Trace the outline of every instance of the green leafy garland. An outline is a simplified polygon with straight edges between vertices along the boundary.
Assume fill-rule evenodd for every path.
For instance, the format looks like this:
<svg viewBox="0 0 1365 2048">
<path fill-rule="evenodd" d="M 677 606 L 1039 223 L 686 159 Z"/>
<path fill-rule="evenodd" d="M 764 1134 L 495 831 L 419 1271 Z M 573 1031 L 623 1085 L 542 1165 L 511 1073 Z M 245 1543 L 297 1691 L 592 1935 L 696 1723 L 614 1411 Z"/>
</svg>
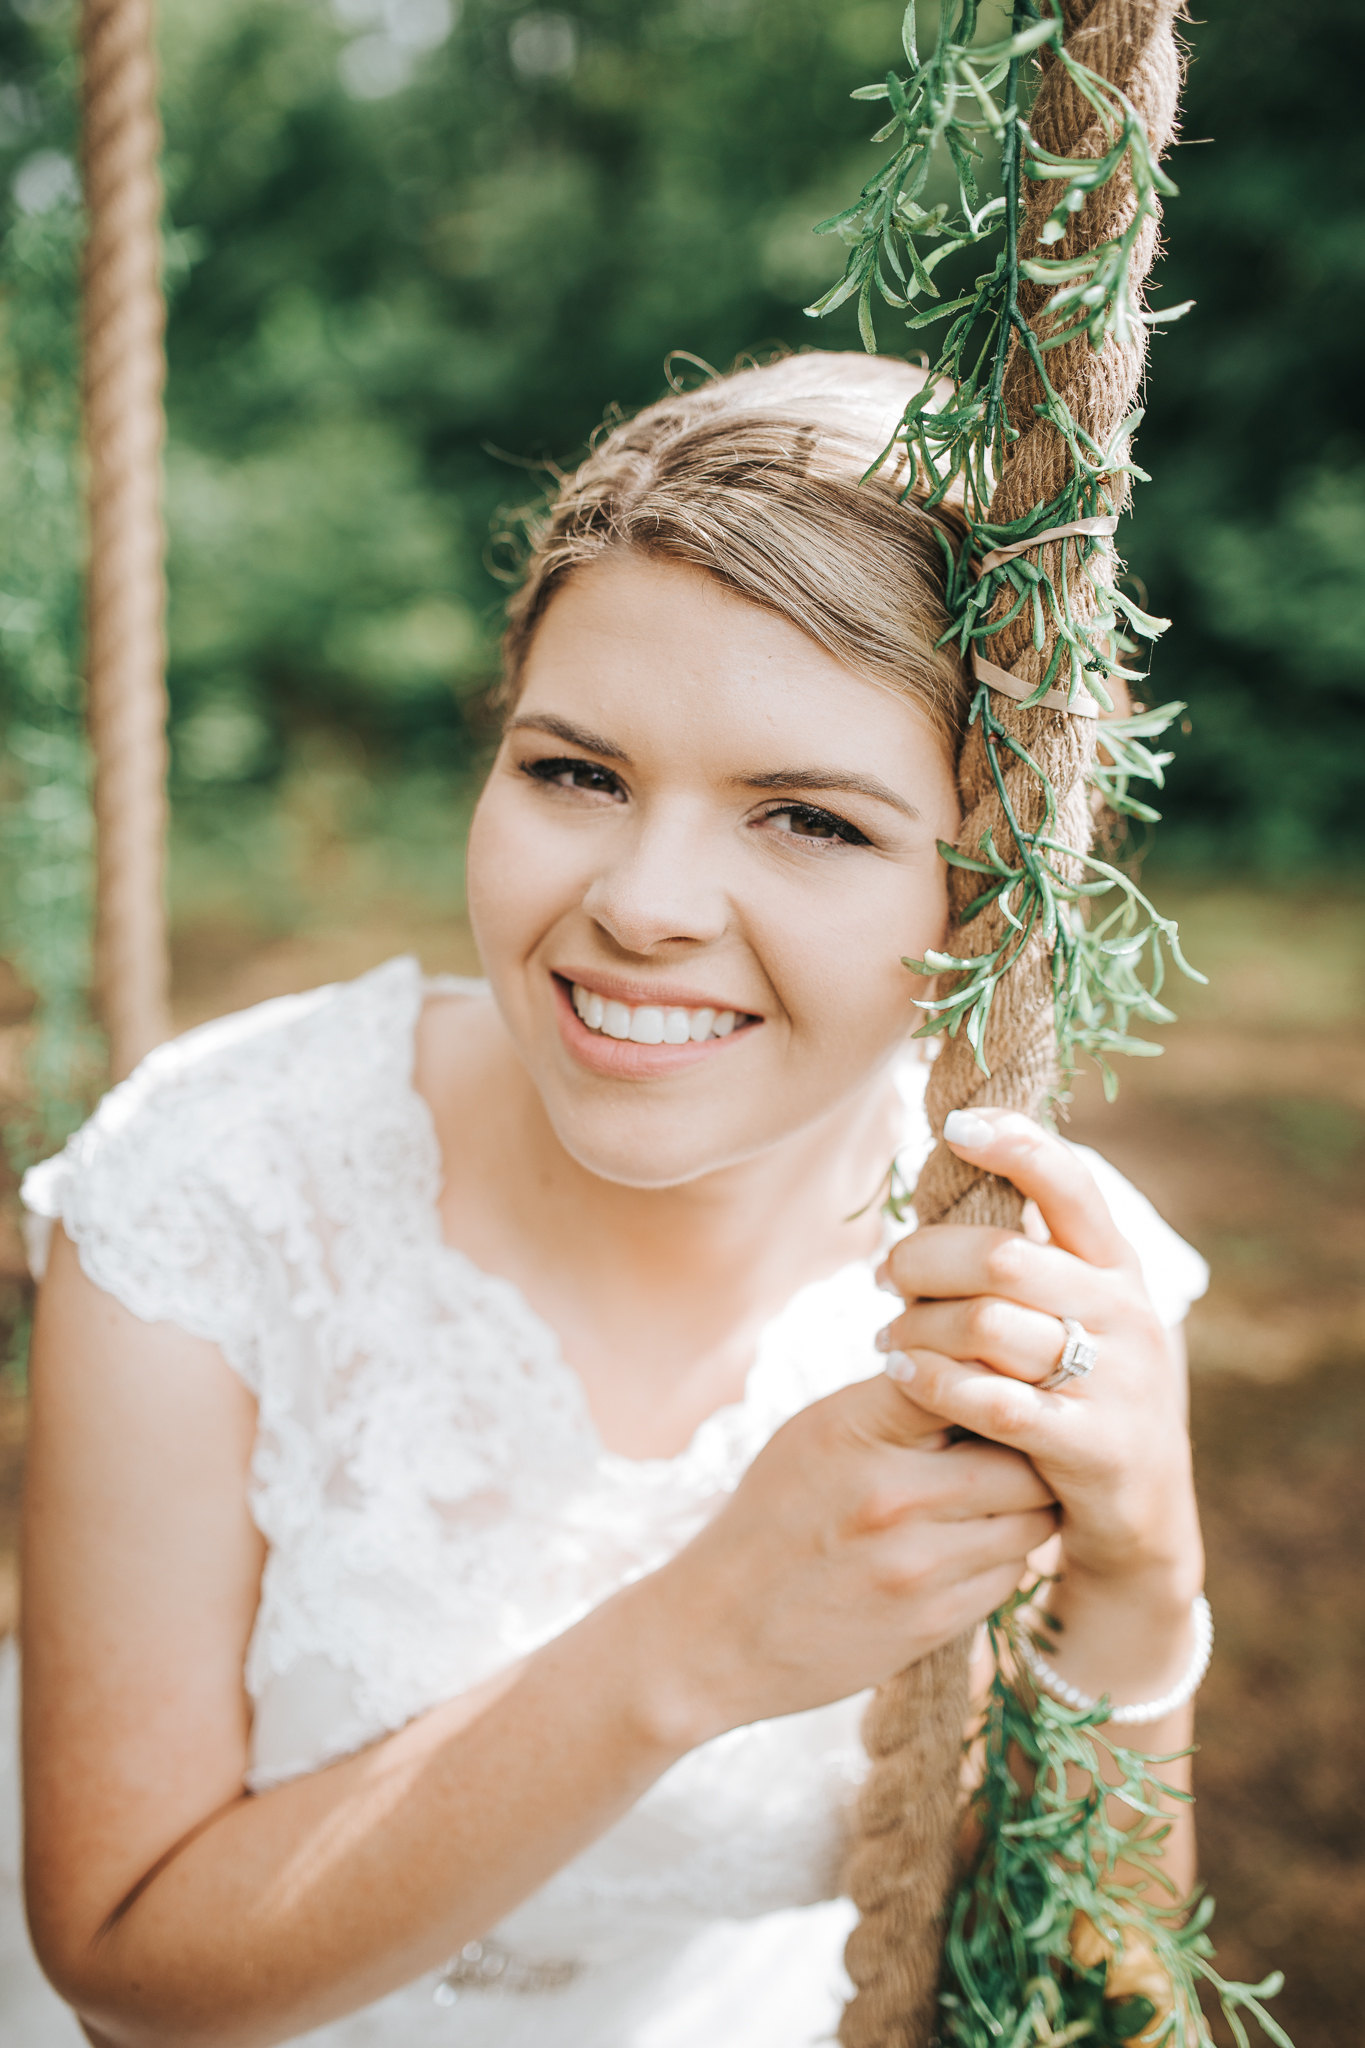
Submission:
<svg viewBox="0 0 1365 2048">
<path fill-rule="evenodd" d="M 1213 1969 L 1207 1926 L 1214 1910 L 1211 1898 L 1180 1900 L 1159 1867 L 1170 1820 L 1153 1801 L 1154 1790 L 1184 1802 L 1191 1796 L 1154 1778 L 1152 1767 L 1176 1758 L 1150 1758 L 1116 1746 L 1102 1732 L 1106 1703 L 1078 1712 L 1040 1693 L 1023 1697 L 1006 1670 L 1023 1668 L 1017 1645 L 1036 1586 L 1021 1592 L 988 1623 L 996 1663 L 979 1740 L 983 1774 L 974 1798 L 982 1835 L 972 1868 L 954 1900 L 948 1933 L 940 2028 L 946 2048 L 1057 2048 L 1079 2040 L 1103 2048 L 1139 2037 L 1144 2044 L 1210 2044 L 1197 1993 L 1201 1981 L 1212 1987 L 1239 2048 L 1250 2048 L 1241 2014 L 1253 2016 L 1275 2048 L 1293 2048 L 1289 2038 L 1260 2002 L 1282 1987 L 1278 1971 L 1254 1986 L 1226 1981 Z M 1142 1994 L 1106 1998 L 1106 1964 L 1082 1968 L 1071 1951 L 1075 1914 L 1082 1912 L 1116 1952 L 1138 1944 L 1149 1951 L 1170 1983 L 1175 2006 L 1155 2028 L 1156 2005 Z M 1103 1787 L 1095 1780 L 1094 1749 L 1097 1744 L 1114 1763 L 1113 1782 Z M 1139 1817 L 1124 1827 L 1108 1811 L 1116 1796 Z M 1157 1904 L 1147 1888 L 1154 1881 L 1170 1894 L 1170 1905 Z M 1033 1782 L 1026 1789 L 1017 1773 L 1021 1759 Z M 1122 1883 L 1114 1875 L 1120 1862 L 1134 1873 Z M 1084 1786 L 1076 1792 L 1068 1785 L 1068 1767 Z"/>
<path fill-rule="evenodd" d="M 848 210 L 821 224 L 851 245 L 843 279 L 808 311 L 818 317 L 855 297 L 864 346 L 876 352 L 872 296 L 907 312 L 911 329 L 951 320 L 930 374 L 869 476 L 901 445 L 910 462 L 904 497 L 924 478 L 930 508 L 959 486 L 970 537 L 959 558 L 946 542 L 948 631 L 963 656 L 1027 610 L 1038 649 L 1054 627 L 1056 649 L 1030 703 L 1064 682 L 1071 703 L 1083 687 L 1112 712 L 1107 679 L 1138 680 L 1117 661 L 1166 628 L 1117 589 L 1113 545 L 1103 533 L 1080 541 L 1081 568 L 1094 592 L 1091 619 L 1077 619 L 1068 587 L 1019 555 L 977 571 L 991 551 L 1112 511 L 1104 481 L 1119 473 L 1146 480 L 1128 452 L 1139 411 L 1102 448 L 1076 422 L 1047 375 L 1046 353 L 1084 334 L 1096 351 L 1188 306 L 1151 315 L 1137 304 L 1129 261 L 1143 222 L 1175 188 L 1156 164 L 1143 123 L 1124 94 L 1066 53 L 1060 16 L 1016 0 L 1008 39 L 975 46 L 979 0 L 940 0 L 940 32 L 932 54 L 919 59 L 913 0 L 904 13 L 903 42 L 910 70 L 853 95 L 890 102 L 891 118 L 873 140 L 898 139 L 895 152 Z M 1020 1682 L 1019 1631 L 1056 1623 L 1025 1614 L 1038 1588 L 1024 1590 L 988 1622 L 995 1668 L 977 1740 L 982 1770 L 973 1801 L 979 1843 L 951 1906 L 938 2030 L 944 2048 L 1103 2048 L 1139 2037 L 1150 2048 L 1213 2048 L 1198 1991 L 1210 1986 L 1239 2048 L 1250 2048 L 1245 2013 L 1277 2048 L 1293 2046 L 1261 2001 L 1281 1988 L 1279 1973 L 1254 1986 L 1226 1981 L 1211 1967 L 1210 1898 L 1181 1900 L 1159 1862 L 1171 1823 L 1157 1799 L 1189 1797 L 1153 1776 L 1158 1760 L 1115 1745 L 1102 1731 L 1109 1702 L 1077 1712 Z M 1175 921 L 1162 917 L 1126 872 L 1093 854 L 1082 856 L 1083 881 L 1070 881 L 1057 864 L 1078 855 L 1054 836 L 1056 797 L 1044 773 L 993 715 L 989 685 L 980 683 L 971 703 L 1018 856 L 1007 860 L 988 836 L 973 856 L 940 841 L 943 858 L 984 878 L 967 917 L 998 901 L 1009 929 L 997 950 L 971 959 L 930 952 L 912 971 L 955 976 L 950 992 L 926 1001 L 925 1035 L 965 1028 L 978 1062 L 994 992 L 1039 926 L 1051 951 L 1059 1062 L 1069 1073 L 1083 1052 L 1094 1056 L 1113 1097 L 1112 1053 L 1157 1054 L 1162 1048 L 1130 1033 L 1131 1020 L 1172 1021 L 1161 1001 L 1165 947 L 1181 972 L 1202 981 L 1181 955 Z M 994 478 L 1016 433 L 1002 405 L 1006 361 L 1013 341 L 1027 350 L 1045 395 L 1037 410 L 1065 440 L 1073 461 L 1063 492 L 1005 527 L 986 519 Z M 1071 261 L 1018 256 L 1021 176 L 1055 181 L 1059 197 L 1041 240 L 1061 240 L 1069 218 L 1128 160 L 1138 205 L 1124 234 Z M 1020 64 L 1046 46 L 1109 129 L 1110 147 L 1098 160 L 1067 160 L 1041 148 L 1019 112 Z M 1174 702 L 1103 723 L 1104 762 L 1090 778 L 1114 813 L 1154 823 L 1159 813 L 1131 790 L 1135 782 L 1161 787 L 1169 755 L 1149 747 L 1186 707 Z M 1074 1943 L 1080 1913 L 1117 1955 L 1148 1950 L 1171 1988 L 1167 2012 L 1143 1995 L 1109 1995 L 1106 1960 L 1084 1967 Z M 940 297 L 932 273 L 949 255 L 1004 233 L 994 265 L 954 302 L 916 311 L 916 301 Z M 1004 745 L 1043 784 L 1043 820 L 1034 832 L 1021 827 L 995 758 Z M 1018 308 L 1019 276 L 1054 286 L 1045 338 L 1035 335 Z M 973 167 L 986 134 L 999 146 L 1002 194 L 981 203 Z M 959 210 L 921 203 L 939 151 L 952 159 Z M 904 1221 L 908 1193 L 893 1164 L 886 1208 Z M 1113 1762 L 1113 1782 L 1104 1785 L 1095 1770 L 1097 1745 Z M 1004 617 L 987 624 L 1002 590 L 1013 593 Z M 1116 1798 L 1136 1817 L 1123 1826 L 1110 1816 Z M 1114 890 L 1118 905 L 1097 917 L 1097 899 Z"/>
<path fill-rule="evenodd" d="M 930 56 L 918 57 L 913 3 L 906 10 L 902 36 L 912 75 L 861 88 L 853 97 L 890 101 L 891 118 L 872 139 L 898 138 L 898 148 L 849 208 L 818 226 L 850 244 L 844 277 L 807 311 L 818 318 L 856 296 L 863 345 L 876 352 L 872 294 L 909 313 L 909 328 L 950 320 L 938 357 L 870 476 L 901 445 L 910 463 L 904 497 L 924 478 L 928 508 L 960 490 L 970 536 L 959 558 L 940 534 L 947 561 L 947 632 L 964 657 L 1022 613 L 1031 612 L 1035 647 L 1044 647 L 1049 618 L 1058 638 L 1031 704 L 1064 681 L 1071 702 L 1083 688 L 1112 711 L 1107 679 L 1141 680 L 1117 660 L 1166 628 L 1117 587 L 1113 543 L 1101 534 L 1080 541 L 1081 569 L 1093 591 L 1094 616 L 1078 620 L 1064 566 L 1059 582 L 1019 555 L 978 573 L 975 564 L 996 549 L 1034 540 L 1051 528 L 1111 513 L 1105 481 L 1118 473 L 1146 480 L 1128 452 L 1141 412 L 1130 414 L 1104 449 L 1074 419 L 1047 376 L 1046 353 L 1084 334 L 1094 349 L 1188 310 L 1188 304 L 1150 314 L 1135 303 L 1130 257 L 1142 224 L 1175 188 L 1155 161 L 1143 123 L 1124 94 L 1064 51 L 1059 16 L 1040 17 L 1037 0 L 1015 0 L 1010 38 L 975 46 L 979 0 L 941 0 L 941 32 Z M 1079 855 L 1086 880 L 1069 881 L 1057 861 L 1079 857 L 1052 837 L 1056 799 L 1044 774 L 993 715 L 989 685 L 979 683 L 968 715 L 993 743 L 985 750 L 1019 855 L 1011 863 L 987 840 L 972 858 L 941 842 L 944 859 L 990 878 L 966 915 L 999 901 L 1008 929 L 999 948 L 967 960 L 938 952 L 906 964 L 918 973 L 954 975 L 952 990 L 921 1004 L 929 1014 L 920 1036 L 965 1029 L 979 1063 L 994 992 L 1039 925 L 1052 954 L 1058 1052 L 1063 1073 L 1089 1053 L 1114 1093 L 1113 1053 L 1153 1055 L 1161 1048 L 1132 1034 L 1131 1021 L 1172 1022 L 1160 999 L 1167 950 L 1181 973 L 1202 981 L 1181 955 L 1175 921 L 1161 916 L 1128 873 L 1093 855 Z M 1005 526 L 986 520 L 994 478 L 1016 433 L 1002 403 L 1007 358 L 1014 339 L 1029 352 L 1045 396 L 1037 411 L 1063 436 L 1072 457 L 1069 479 L 1057 497 Z M 1020 177 L 1053 180 L 1059 197 L 1042 239 L 1060 240 L 1069 218 L 1128 158 L 1138 205 L 1124 234 L 1073 260 L 1019 258 Z M 1110 132 L 1110 148 L 1097 161 L 1059 158 L 1036 143 L 1019 111 L 1020 64 L 1047 45 Z M 1148 747 L 1186 707 L 1173 702 L 1103 723 L 1108 760 L 1091 777 L 1112 812 L 1152 823 L 1160 814 L 1131 790 L 1134 781 L 1160 788 L 1170 755 Z M 947 257 L 1003 235 L 995 263 L 957 300 L 916 311 L 916 301 L 940 298 L 932 273 Z M 1037 832 L 1024 831 L 1012 811 L 996 758 L 998 744 L 1040 776 L 1045 816 Z M 1018 309 L 1019 277 L 1057 286 L 1046 307 L 1051 329 L 1041 341 Z M 998 146 L 1003 192 L 982 204 L 973 167 L 988 134 Z M 939 150 L 952 160 L 959 207 L 921 203 Z M 1091 900 L 1118 890 L 1118 905 L 1099 920 L 1088 916 Z M 1008 611 L 988 624 L 1001 592 L 1010 592 Z"/>
</svg>

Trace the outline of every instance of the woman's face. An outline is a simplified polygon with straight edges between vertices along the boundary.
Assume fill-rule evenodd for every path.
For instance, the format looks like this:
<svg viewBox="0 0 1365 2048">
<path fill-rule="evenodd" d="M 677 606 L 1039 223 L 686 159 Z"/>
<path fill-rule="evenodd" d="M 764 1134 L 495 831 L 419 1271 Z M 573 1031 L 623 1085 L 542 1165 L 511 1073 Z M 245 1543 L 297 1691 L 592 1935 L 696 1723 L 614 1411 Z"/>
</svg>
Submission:
<svg viewBox="0 0 1365 2048">
<path fill-rule="evenodd" d="M 925 989 L 899 962 L 942 943 L 947 919 L 946 872 L 934 842 L 953 837 L 958 817 L 953 775 L 943 744 L 914 704 L 854 674 L 782 617 L 748 603 L 697 569 L 621 550 L 576 573 L 548 607 L 525 666 L 523 688 L 472 824 L 469 864 L 470 917 L 499 1008 L 561 1144 L 598 1176 L 643 1188 L 675 1185 L 766 1151 L 874 1085 L 891 1054 L 923 1019 L 911 1000 Z"/>
</svg>

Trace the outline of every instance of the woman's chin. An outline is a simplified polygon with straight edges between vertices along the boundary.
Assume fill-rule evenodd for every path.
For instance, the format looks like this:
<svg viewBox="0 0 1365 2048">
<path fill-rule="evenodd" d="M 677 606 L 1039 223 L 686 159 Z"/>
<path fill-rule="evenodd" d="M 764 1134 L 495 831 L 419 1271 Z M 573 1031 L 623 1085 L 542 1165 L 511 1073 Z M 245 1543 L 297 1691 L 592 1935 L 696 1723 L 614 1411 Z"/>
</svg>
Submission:
<svg viewBox="0 0 1365 2048">
<path fill-rule="evenodd" d="M 677 1128 L 677 1114 L 660 1120 L 650 1129 L 648 1119 L 629 1119 L 630 1128 L 604 1131 L 597 1119 L 588 1128 L 574 1116 L 559 1118 L 550 1113 L 557 1140 L 578 1166 L 602 1181 L 642 1191 L 662 1191 L 694 1182 L 767 1150 L 773 1140 L 755 1137 L 748 1143 L 737 1143 L 733 1126 L 709 1143 L 694 1119 L 684 1131 Z"/>
</svg>

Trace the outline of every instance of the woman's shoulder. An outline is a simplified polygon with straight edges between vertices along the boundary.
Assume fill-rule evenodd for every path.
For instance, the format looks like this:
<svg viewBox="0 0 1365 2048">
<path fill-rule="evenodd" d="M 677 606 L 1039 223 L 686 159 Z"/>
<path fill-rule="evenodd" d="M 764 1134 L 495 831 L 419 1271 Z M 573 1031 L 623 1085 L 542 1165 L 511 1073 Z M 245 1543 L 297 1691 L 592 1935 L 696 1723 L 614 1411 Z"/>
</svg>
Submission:
<svg viewBox="0 0 1365 2048">
<path fill-rule="evenodd" d="M 398 957 L 354 981 L 279 998 L 210 1022 L 157 1049 L 109 1094 L 59 1154 L 28 1171 L 22 1187 L 31 1268 L 41 1275 L 52 1228 L 60 1220 L 89 1278 L 146 1321 L 172 1320 L 231 1349 L 245 1340 L 269 1274 L 271 1241 L 285 1242 L 305 1228 L 318 1159 L 328 1151 L 349 1151 L 413 1111 L 410 1085 L 413 1029 L 427 988 L 416 960 Z"/>
<path fill-rule="evenodd" d="M 273 999 L 203 1024 L 154 1050 L 127 1079 L 110 1089 L 86 1124 L 69 1139 L 62 1152 L 29 1170 L 23 1182 L 23 1202 L 32 1215 L 50 1220 L 62 1216 L 81 1183 L 134 1172 L 139 1181 L 196 1167 L 221 1181 L 269 1135 L 274 1143 L 353 1102 L 355 1087 L 367 1092 L 411 1073 L 412 1030 L 426 987 L 416 960 L 401 956 L 352 981 Z"/>
</svg>

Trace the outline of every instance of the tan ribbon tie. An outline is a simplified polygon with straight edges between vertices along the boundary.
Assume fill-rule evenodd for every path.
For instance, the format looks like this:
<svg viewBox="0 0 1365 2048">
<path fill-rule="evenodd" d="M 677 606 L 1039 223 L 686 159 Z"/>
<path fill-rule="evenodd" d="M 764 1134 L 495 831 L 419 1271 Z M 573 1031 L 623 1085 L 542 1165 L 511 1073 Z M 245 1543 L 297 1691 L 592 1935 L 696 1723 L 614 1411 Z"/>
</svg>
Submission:
<svg viewBox="0 0 1365 2048">
<path fill-rule="evenodd" d="M 1116 515 L 1096 515 L 1047 529 L 1024 540 L 994 549 L 983 558 L 976 571 L 978 578 L 1008 560 L 1050 541 L 1089 535 L 1111 535 L 1117 531 L 1119 521 Z M 972 668 L 975 679 L 1018 702 L 1026 702 L 1037 687 L 988 661 L 973 647 Z M 1067 689 L 1055 688 L 1037 700 L 1037 706 L 1057 709 L 1081 716 L 1097 718 L 1102 714 L 1097 700 L 1082 687 L 1073 702 Z"/>
<path fill-rule="evenodd" d="M 978 578 L 1004 562 L 1046 542 L 1078 536 L 1101 535 L 1113 535 L 1117 530 L 1119 522 L 1117 515 L 1096 515 L 1056 526 L 1021 541 L 996 548 L 985 556 L 975 572 Z"/>
<path fill-rule="evenodd" d="M 977 681 L 1018 702 L 1024 702 L 1033 696 L 1037 686 L 989 662 L 973 646 L 971 664 L 973 673 Z M 1032 708 L 1053 708 L 1083 717 L 1100 718 L 1102 706 L 1084 687 L 1079 690 L 1073 703 L 1066 688 L 1054 688 L 1038 699 Z"/>
</svg>

